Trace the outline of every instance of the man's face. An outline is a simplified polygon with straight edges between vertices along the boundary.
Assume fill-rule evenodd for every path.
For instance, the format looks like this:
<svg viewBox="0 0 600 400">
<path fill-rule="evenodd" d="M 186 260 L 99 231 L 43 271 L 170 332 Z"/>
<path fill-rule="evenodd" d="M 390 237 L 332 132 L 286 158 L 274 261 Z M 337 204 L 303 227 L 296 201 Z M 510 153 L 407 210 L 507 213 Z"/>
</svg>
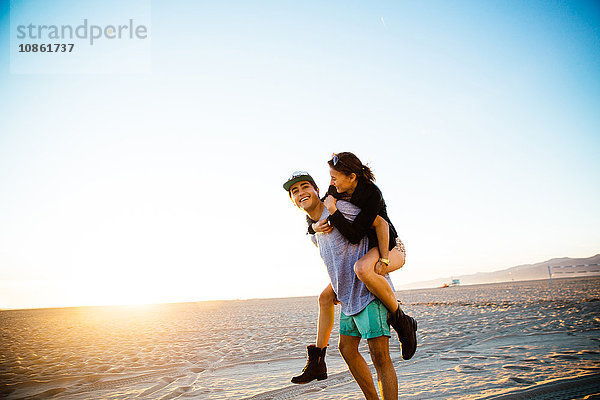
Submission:
<svg viewBox="0 0 600 400">
<path fill-rule="evenodd" d="M 320 201 L 318 193 L 310 182 L 306 181 L 301 181 L 296 183 L 291 187 L 289 192 L 292 200 L 296 206 L 306 211 L 310 210 L 316 206 Z"/>
</svg>

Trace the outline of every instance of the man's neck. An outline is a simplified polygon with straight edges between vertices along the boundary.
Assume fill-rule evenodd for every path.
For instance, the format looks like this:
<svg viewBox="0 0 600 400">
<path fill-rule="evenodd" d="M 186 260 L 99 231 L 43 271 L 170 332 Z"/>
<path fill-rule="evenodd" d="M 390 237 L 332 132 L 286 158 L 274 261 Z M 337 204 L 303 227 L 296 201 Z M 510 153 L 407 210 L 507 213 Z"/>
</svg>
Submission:
<svg viewBox="0 0 600 400">
<path fill-rule="evenodd" d="M 320 218 L 323 212 L 324 208 L 324 203 L 321 201 L 319 201 L 315 208 L 309 211 L 305 210 L 308 215 L 313 221 L 317 221 L 321 219 Z"/>
</svg>

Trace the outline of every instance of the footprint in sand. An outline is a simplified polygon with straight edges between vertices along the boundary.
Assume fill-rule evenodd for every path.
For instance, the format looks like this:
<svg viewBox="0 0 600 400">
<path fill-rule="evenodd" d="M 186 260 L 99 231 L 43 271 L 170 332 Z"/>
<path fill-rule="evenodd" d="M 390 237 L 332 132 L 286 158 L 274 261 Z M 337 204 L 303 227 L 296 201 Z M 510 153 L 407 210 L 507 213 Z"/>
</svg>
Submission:
<svg viewBox="0 0 600 400">
<path fill-rule="evenodd" d="M 480 367 L 473 366 L 461 364 L 455 367 L 454 368 L 455 371 L 461 373 L 474 373 L 485 372 L 484 368 Z"/>
<path fill-rule="evenodd" d="M 305 393 L 313 393 L 318 392 L 323 390 L 328 387 L 325 385 L 321 385 L 323 386 L 316 386 L 306 391 Z"/>
</svg>

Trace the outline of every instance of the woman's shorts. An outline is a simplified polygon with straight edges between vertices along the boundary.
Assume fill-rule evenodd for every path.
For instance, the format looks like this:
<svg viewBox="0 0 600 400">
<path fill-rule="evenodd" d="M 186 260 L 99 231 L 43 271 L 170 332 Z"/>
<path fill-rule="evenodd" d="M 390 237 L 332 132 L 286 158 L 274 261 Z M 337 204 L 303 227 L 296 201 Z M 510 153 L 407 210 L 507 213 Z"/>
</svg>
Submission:
<svg viewBox="0 0 600 400">
<path fill-rule="evenodd" d="M 406 252 L 404 244 L 400 239 L 400 238 L 397 237 L 396 240 L 396 244 L 395 248 L 399 250 L 404 256 L 405 258 L 406 256 Z"/>
</svg>

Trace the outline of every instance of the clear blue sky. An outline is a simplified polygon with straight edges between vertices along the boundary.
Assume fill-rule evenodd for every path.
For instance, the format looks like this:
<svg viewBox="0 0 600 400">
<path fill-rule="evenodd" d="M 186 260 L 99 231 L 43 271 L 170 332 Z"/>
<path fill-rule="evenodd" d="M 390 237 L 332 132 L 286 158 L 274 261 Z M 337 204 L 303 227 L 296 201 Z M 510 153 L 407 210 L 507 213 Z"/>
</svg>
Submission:
<svg viewBox="0 0 600 400">
<path fill-rule="evenodd" d="M 352 151 L 372 166 L 394 222 L 408 249 L 407 266 L 392 276 L 396 285 L 438 277 L 491 270 L 563 256 L 586 257 L 600 252 L 600 37 L 600 7 L 597 2 L 267 2 L 138 1 L 125 8 L 122 2 L 58 2 L 50 9 L 34 8 L 40 3 L 26 0 L 13 3 L 13 21 L 29 20 L 38 24 L 120 23 L 132 18 L 148 24 L 148 38 L 143 42 L 105 41 L 91 47 L 78 42 L 74 55 L 47 54 L 18 59 L 9 2 L 1 2 L 0 19 L 0 307 L 19 307 L 316 295 L 326 286 L 328 279 L 318 253 L 306 237 L 302 214 L 292 206 L 280 185 L 288 174 L 297 169 L 309 170 L 323 188 L 328 184 L 327 162 L 333 152 Z"/>
</svg>

